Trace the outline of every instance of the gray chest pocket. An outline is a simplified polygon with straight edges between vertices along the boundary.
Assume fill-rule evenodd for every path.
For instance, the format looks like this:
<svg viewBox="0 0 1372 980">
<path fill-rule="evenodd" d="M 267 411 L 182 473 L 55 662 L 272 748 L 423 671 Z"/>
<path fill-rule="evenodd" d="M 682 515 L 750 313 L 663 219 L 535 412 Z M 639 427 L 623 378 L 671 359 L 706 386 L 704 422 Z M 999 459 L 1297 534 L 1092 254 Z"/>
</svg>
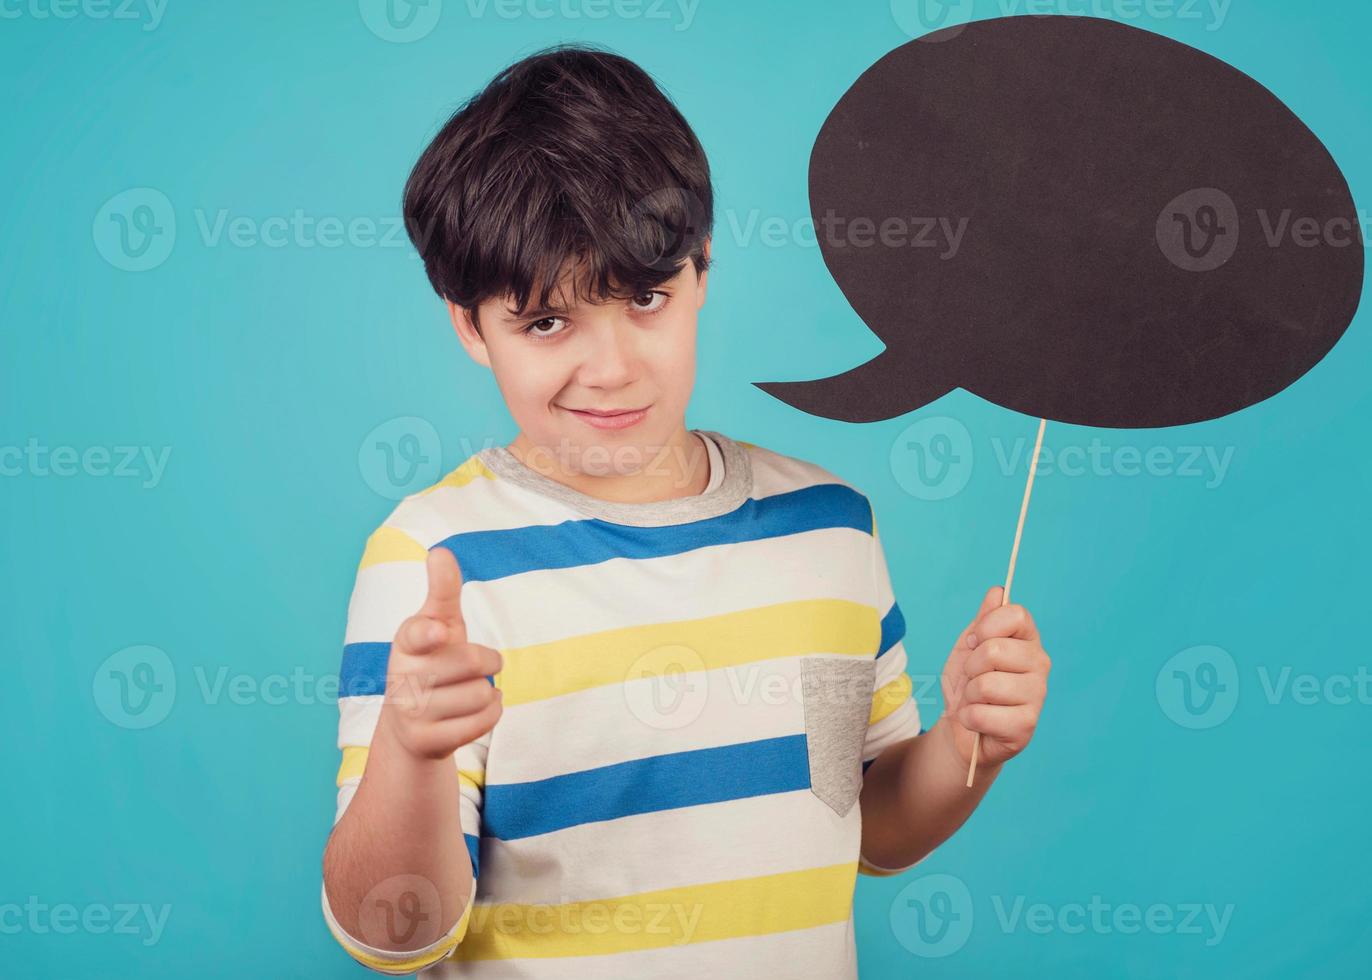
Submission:
<svg viewBox="0 0 1372 980">
<path fill-rule="evenodd" d="M 866 658 L 809 656 L 801 658 L 802 696 L 811 791 L 839 815 L 846 815 L 858 798 L 862 784 L 861 757 L 870 715 L 876 667 L 875 659 Z"/>
</svg>

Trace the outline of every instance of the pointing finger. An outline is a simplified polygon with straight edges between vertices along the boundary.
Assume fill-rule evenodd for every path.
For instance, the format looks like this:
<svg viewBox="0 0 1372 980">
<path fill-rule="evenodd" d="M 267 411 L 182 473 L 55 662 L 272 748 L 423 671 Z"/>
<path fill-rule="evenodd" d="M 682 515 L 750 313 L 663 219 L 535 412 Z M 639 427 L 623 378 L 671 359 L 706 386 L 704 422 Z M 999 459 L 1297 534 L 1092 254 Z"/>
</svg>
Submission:
<svg viewBox="0 0 1372 980">
<path fill-rule="evenodd" d="M 424 605 L 419 612 L 419 616 L 437 620 L 448 628 L 449 634 L 447 638 L 448 642 L 467 642 L 467 632 L 461 608 L 460 594 L 463 582 L 460 567 L 455 556 L 447 547 L 437 546 L 429 551 L 426 561 L 428 591 Z"/>
</svg>

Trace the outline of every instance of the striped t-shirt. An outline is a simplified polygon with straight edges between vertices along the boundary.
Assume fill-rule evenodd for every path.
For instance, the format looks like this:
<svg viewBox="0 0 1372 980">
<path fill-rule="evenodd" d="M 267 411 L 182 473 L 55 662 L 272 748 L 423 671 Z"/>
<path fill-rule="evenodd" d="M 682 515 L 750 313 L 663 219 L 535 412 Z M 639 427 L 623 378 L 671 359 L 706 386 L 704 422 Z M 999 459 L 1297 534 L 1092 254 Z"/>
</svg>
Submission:
<svg viewBox="0 0 1372 980">
<path fill-rule="evenodd" d="M 457 751 L 463 829 L 476 877 L 474 898 L 450 933 L 413 954 L 391 953 L 343 933 L 324 898 L 325 919 L 338 942 L 358 961 L 382 972 L 470 978 L 672 978 L 757 975 L 838 980 L 857 977 L 852 903 L 857 873 L 894 874 L 861 858 L 859 793 L 866 768 L 885 747 L 921 732 L 902 641 L 905 632 L 868 497 L 818 465 L 705 430 L 693 430 L 711 451 L 711 483 L 698 495 L 647 503 L 611 503 L 574 490 L 529 468 L 503 447 L 482 449 L 433 486 L 404 499 L 367 541 L 349 606 L 340 682 L 337 822 L 357 790 L 381 704 L 390 641 L 400 623 L 419 610 L 426 594 L 425 552 L 446 546 L 463 571 L 461 605 L 470 640 L 502 652 L 503 713 L 491 732 Z"/>
</svg>

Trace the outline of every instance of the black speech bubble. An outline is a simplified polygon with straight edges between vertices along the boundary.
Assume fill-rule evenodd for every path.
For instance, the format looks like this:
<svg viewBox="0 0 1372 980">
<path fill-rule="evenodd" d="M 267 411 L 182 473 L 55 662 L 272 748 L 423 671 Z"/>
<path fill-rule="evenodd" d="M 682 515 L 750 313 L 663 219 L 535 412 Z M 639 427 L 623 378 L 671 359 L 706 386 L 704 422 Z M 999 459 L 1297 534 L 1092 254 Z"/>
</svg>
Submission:
<svg viewBox="0 0 1372 980">
<path fill-rule="evenodd" d="M 1349 325 L 1361 296 L 1364 256 L 1357 213 L 1346 180 L 1322 143 L 1278 98 L 1250 77 L 1210 55 L 1155 34 L 1104 19 L 1056 15 L 1006 17 L 974 22 L 903 44 L 867 69 L 836 104 L 819 133 L 809 163 L 811 211 L 825 263 L 855 311 L 887 347 L 880 355 L 845 373 L 815 381 L 754 383 L 807 414 L 852 422 L 892 419 L 961 386 L 1011 410 L 1064 422 L 1118 428 L 1169 426 L 1221 417 L 1269 397 L 1296 381 L 1328 352 Z"/>
</svg>

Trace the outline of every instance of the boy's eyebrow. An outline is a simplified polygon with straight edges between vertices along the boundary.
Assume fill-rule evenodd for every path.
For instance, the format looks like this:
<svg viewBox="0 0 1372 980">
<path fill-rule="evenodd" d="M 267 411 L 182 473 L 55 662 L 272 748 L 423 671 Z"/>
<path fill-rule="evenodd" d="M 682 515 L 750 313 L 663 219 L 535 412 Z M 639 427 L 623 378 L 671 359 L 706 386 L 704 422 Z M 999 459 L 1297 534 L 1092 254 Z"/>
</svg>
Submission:
<svg viewBox="0 0 1372 980">
<path fill-rule="evenodd" d="M 546 307 L 533 309 L 522 314 L 516 309 L 506 306 L 506 319 L 512 321 L 533 318 L 539 318 L 550 315 L 561 315 L 568 312 L 567 308 L 557 307 Z"/>
<path fill-rule="evenodd" d="M 570 312 L 570 308 L 561 306 L 539 307 L 520 314 L 518 310 L 507 304 L 504 309 L 507 322 L 514 322 L 527 319 L 536 319 L 548 316 L 564 315 Z M 625 292 L 622 298 L 627 298 L 631 294 Z M 617 293 L 611 293 L 617 298 L 621 298 Z"/>
</svg>

